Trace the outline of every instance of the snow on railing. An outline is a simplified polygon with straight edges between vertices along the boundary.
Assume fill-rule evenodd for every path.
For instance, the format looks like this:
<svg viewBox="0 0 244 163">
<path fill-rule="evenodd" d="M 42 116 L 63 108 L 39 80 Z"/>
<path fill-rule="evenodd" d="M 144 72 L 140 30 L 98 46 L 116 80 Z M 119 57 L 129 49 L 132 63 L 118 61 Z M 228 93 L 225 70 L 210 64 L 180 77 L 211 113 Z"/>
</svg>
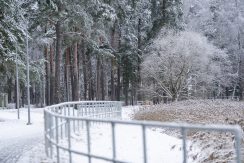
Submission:
<svg viewBox="0 0 244 163">
<path fill-rule="evenodd" d="M 70 102 L 49 106 L 44 109 L 44 114 L 45 124 L 44 128 L 45 132 L 45 148 L 46 154 L 50 159 L 55 159 L 57 163 L 63 162 L 67 162 L 71 163 L 74 162 L 74 154 L 79 155 L 87 158 L 87 162 L 91 163 L 93 159 L 116 163 L 124 163 L 127 161 L 119 160 L 118 157 L 118 152 L 117 141 L 116 126 L 120 125 L 131 126 L 137 126 L 141 128 L 142 150 L 143 162 L 145 163 L 149 162 L 148 157 L 148 144 L 147 129 L 154 128 L 168 128 L 180 130 L 182 137 L 182 148 L 183 162 L 187 163 L 188 154 L 187 153 L 187 133 L 191 130 L 222 132 L 231 132 L 235 137 L 235 157 L 237 163 L 241 163 L 241 140 L 243 135 L 242 130 L 239 126 L 223 125 L 200 125 L 168 123 L 137 121 L 131 121 L 119 120 L 116 118 L 121 118 L 121 103 L 113 101 L 81 101 L 79 102 Z M 110 156 L 103 156 L 95 154 L 91 152 L 91 144 L 93 143 L 91 137 L 91 126 L 102 125 L 101 127 L 108 126 L 111 131 L 111 141 L 112 147 Z M 72 142 L 76 134 L 81 132 L 86 135 L 86 150 L 84 151 L 75 149 Z M 65 156 L 68 161 L 63 161 Z M 99 146 L 96 148 L 103 148 L 103 146 Z"/>
</svg>

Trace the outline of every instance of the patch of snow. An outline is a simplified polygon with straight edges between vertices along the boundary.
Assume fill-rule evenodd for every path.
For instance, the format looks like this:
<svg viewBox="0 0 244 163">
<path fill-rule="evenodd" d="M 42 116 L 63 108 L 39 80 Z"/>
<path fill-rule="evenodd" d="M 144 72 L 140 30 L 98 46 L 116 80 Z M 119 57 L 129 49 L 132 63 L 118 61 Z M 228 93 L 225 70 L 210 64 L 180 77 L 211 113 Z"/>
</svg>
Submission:
<svg viewBox="0 0 244 163">
<path fill-rule="evenodd" d="M 20 115 L 21 119 L 17 121 L 17 110 L 13 109 L 9 110 L 0 110 L 0 126 L 1 130 L 0 135 L 0 162 L 13 163 L 11 162 L 24 163 L 35 163 L 39 162 L 48 163 L 54 162 L 54 160 L 50 160 L 46 158 L 44 150 L 43 117 L 43 109 L 31 109 L 31 115 L 32 125 L 26 125 L 27 121 L 27 109 L 20 109 Z M 147 154 L 149 163 L 163 162 L 172 163 L 177 163 L 182 162 L 182 152 L 180 148 L 174 148 L 181 146 L 181 140 L 177 138 L 163 134 L 158 130 L 150 128 L 146 129 L 147 137 Z M 142 131 L 141 127 L 137 126 L 116 125 L 115 129 L 116 139 L 117 159 L 120 160 L 136 163 L 143 162 Z M 106 124 L 96 124 L 90 127 L 91 139 L 91 152 L 98 155 L 112 157 L 112 139 L 111 126 Z M 72 148 L 80 151 L 87 152 L 86 129 L 84 128 L 72 135 Z M 128 107 L 123 107 L 122 115 L 122 119 L 130 120 L 140 107 L 138 106 L 130 106 Z M 73 162 L 84 163 L 88 162 L 87 157 L 82 157 L 78 155 L 72 154 Z M 60 150 L 61 154 L 61 162 L 67 162 L 68 154 Z M 107 162 L 102 160 L 93 159 L 93 162 L 98 163 Z"/>
<path fill-rule="evenodd" d="M 17 116 L 17 111 L 16 109 L 12 109 L 0 110 L 0 126 L 1 130 L 0 135 L 0 162 L 10 163 L 17 162 L 22 156 L 26 151 L 29 151 L 36 146 L 40 145 L 38 144 L 43 144 L 43 109 L 31 109 L 31 113 L 32 125 L 26 125 L 27 123 L 27 109 L 23 108 L 21 109 L 20 110 L 20 118 L 18 121 Z"/>
<path fill-rule="evenodd" d="M 141 127 L 137 126 L 116 125 L 115 129 L 116 141 L 116 155 L 118 160 L 126 162 L 140 163 L 143 162 L 143 154 L 142 131 Z M 176 148 L 171 148 L 174 146 L 181 146 L 181 140 L 152 130 L 147 128 L 146 132 L 147 138 L 147 152 L 148 162 L 153 163 L 162 162 L 173 163 L 177 163 L 182 162 L 182 151 Z M 112 158 L 112 139 L 111 126 L 107 125 L 103 125 L 101 126 L 95 126 L 91 127 L 91 153 L 95 155 Z M 87 148 L 86 133 L 85 128 L 78 137 L 72 141 L 72 145 L 71 146 L 75 149 L 83 152 L 87 152 Z M 80 162 L 84 163 L 88 162 L 87 158 L 78 156 L 74 157 L 74 162 Z M 101 163 L 105 161 L 96 159 L 92 159 L 95 163 Z"/>
</svg>

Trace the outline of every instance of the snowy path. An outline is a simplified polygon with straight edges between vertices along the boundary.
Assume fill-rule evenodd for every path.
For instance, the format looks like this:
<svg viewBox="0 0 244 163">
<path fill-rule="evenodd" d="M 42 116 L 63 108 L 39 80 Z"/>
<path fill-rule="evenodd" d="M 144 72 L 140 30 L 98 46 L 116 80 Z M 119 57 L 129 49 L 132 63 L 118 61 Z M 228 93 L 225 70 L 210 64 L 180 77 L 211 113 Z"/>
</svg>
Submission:
<svg viewBox="0 0 244 163">
<path fill-rule="evenodd" d="M 161 129 L 149 128 L 146 129 L 147 145 L 147 157 L 148 163 L 182 163 L 182 153 L 181 149 L 182 141 L 179 139 L 163 134 Z M 142 130 L 141 126 L 127 125 L 121 125 L 117 124 L 115 127 L 116 143 L 116 158 L 120 161 L 131 163 L 140 163 L 144 162 L 143 155 Z M 90 149 L 92 154 L 103 157 L 112 158 L 112 138 L 111 125 L 107 124 L 90 125 L 90 133 L 91 145 Z M 84 128 L 80 131 L 76 132 L 76 134 L 72 134 L 72 138 L 71 144 L 72 148 L 78 151 L 82 152 L 87 153 L 87 139 L 86 128 Z M 122 115 L 122 119 L 127 120 L 131 120 L 130 116 L 137 107 L 123 107 Z M 83 157 L 78 155 L 73 155 L 73 163 L 89 163 L 87 157 Z M 67 152 L 61 152 L 61 163 L 65 163 L 68 162 L 68 157 Z M 92 159 L 92 163 L 105 163 L 105 161 L 98 159 Z M 67 142 L 64 142 L 63 145 L 67 147 Z"/>
<path fill-rule="evenodd" d="M 43 109 L 32 109 L 31 113 L 33 125 L 26 126 L 27 118 L 27 109 L 21 109 L 21 119 L 16 121 L 17 114 L 17 110 L 0 110 L 0 163 L 33 163 L 48 162 L 45 157 L 43 142 Z M 181 140 L 164 134 L 157 130 L 147 129 L 148 141 L 148 155 L 149 163 L 160 163 L 164 162 L 171 163 L 178 163 L 182 162 L 182 151 L 180 150 Z M 123 160 L 128 162 L 139 163 L 143 162 L 142 151 L 141 129 L 134 126 L 128 126 L 118 125 L 116 129 L 116 134 L 118 134 L 117 142 L 118 152 L 118 159 Z M 97 127 L 91 128 L 92 144 L 92 153 L 105 156 L 109 156 L 111 153 L 111 131 L 110 127 L 102 126 L 104 127 Z M 73 146 L 86 152 L 86 149 L 84 148 L 87 144 L 80 131 L 81 135 L 73 139 Z M 130 120 L 130 116 L 135 108 L 136 107 L 124 107 L 122 114 L 123 119 Z M 88 161 L 84 158 L 76 157 L 73 161 L 77 160 L 78 163 Z M 68 162 L 64 153 L 62 161 L 65 163 Z M 98 160 L 94 160 L 93 163 L 99 163 L 104 161 Z M 103 148 L 96 148 L 101 147 Z"/>
<path fill-rule="evenodd" d="M 31 111 L 31 115 L 33 120 L 33 124 L 28 126 L 26 125 L 27 119 L 27 113 L 26 109 L 21 109 L 20 115 L 21 119 L 20 120 L 16 120 L 17 115 L 17 111 L 15 110 L 0 110 L 0 162 L 3 163 L 13 163 L 18 162 L 18 161 L 26 151 L 30 151 L 31 150 L 36 146 L 41 143 L 43 143 L 43 110 L 41 109 L 34 109 Z"/>
<path fill-rule="evenodd" d="M 0 141 L 0 147 L 1 145 L 0 152 L 0 162 L 3 163 L 12 163 L 17 162 L 22 155 L 24 151 L 28 151 L 30 150 L 37 145 L 41 141 L 41 137 L 38 137 L 34 138 L 23 138 L 13 139 L 5 140 L 3 145 Z"/>
</svg>

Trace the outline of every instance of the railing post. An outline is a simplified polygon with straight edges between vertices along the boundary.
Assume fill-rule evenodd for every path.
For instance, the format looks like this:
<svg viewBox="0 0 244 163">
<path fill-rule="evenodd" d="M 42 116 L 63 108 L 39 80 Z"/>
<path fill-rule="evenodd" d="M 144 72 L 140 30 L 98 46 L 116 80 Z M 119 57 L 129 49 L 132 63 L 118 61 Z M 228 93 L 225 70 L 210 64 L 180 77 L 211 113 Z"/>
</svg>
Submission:
<svg viewBox="0 0 244 163">
<path fill-rule="evenodd" d="M 51 154 L 51 147 L 52 149 L 51 144 L 51 140 L 50 142 L 51 136 L 51 124 L 50 120 L 51 122 L 51 118 L 50 114 L 47 114 L 47 127 L 48 125 L 47 129 L 47 133 L 48 135 L 46 136 L 49 136 L 48 145 L 48 155 L 50 158 Z"/>
<path fill-rule="evenodd" d="M 111 123 L 112 131 L 112 145 L 113 159 L 114 161 L 116 158 L 116 145 L 115 132 L 115 125 L 112 121 Z M 113 162 L 115 163 L 115 161 Z"/>
<path fill-rule="evenodd" d="M 68 116 L 70 116 L 70 103 L 68 106 Z"/>
<path fill-rule="evenodd" d="M 143 145 L 143 149 L 144 163 L 147 163 L 147 150 L 146 137 L 146 130 L 145 125 L 142 125 L 142 135 Z"/>
<path fill-rule="evenodd" d="M 236 157 L 236 161 L 237 163 L 241 163 L 241 136 L 240 131 L 236 130 L 235 133 L 235 139 L 236 143 L 235 143 Z"/>
<path fill-rule="evenodd" d="M 59 143 L 59 134 L 58 127 L 59 127 L 58 123 L 58 119 L 55 115 L 55 124 L 56 132 L 55 137 L 56 135 L 56 148 L 57 162 L 58 163 L 60 162 L 59 149 L 58 145 Z"/>
<path fill-rule="evenodd" d="M 52 140 L 53 140 L 53 120 L 52 115 L 49 115 L 49 127 L 50 125 L 49 132 L 50 140 Z M 53 157 L 53 151 L 52 142 L 50 141 L 50 153 L 52 159 Z"/>
<path fill-rule="evenodd" d="M 186 135 L 187 133 L 186 128 L 182 127 L 181 128 L 182 141 L 182 145 L 183 159 L 183 163 L 187 163 L 187 148 L 186 139 Z"/>
<path fill-rule="evenodd" d="M 48 143 L 47 136 L 48 132 L 47 134 L 48 127 L 48 123 L 47 125 L 48 121 L 47 114 L 45 110 L 44 111 L 44 133 L 45 147 L 45 152 L 47 157 L 49 157 L 48 150 Z"/>
<path fill-rule="evenodd" d="M 68 131 L 68 145 L 69 159 L 69 163 L 72 163 L 72 159 L 71 148 L 71 130 L 70 119 L 67 118 L 66 121 L 67 121 Z"/>
<path fill-rule="evenodd" d="M 75 134 L 76 129 L 75 131 L 75 120 L 73 120 L 73 131 Z M 73 117 L 75 117 L 75 105 L 73 105 L 72 109 L 73 107 Z"/>
<path fill-rule="evenodd" d="M 108 113 L 107 109 L 108 111 L 107 107 L 106 107 L 101 103 L 100 105 L 102 106 L 99 106 L 103 108 L 103 112 L 104 116 L 103 118 L 107 118 L 108 116 L 108 115 L 107 111 Z"/>
<path fill-rule="evenodd" d="M 65 104 L 64 109 L 64 114 L 66 117 L 67 113 L 67 106 Z"/>
<path fill-rule="evenodd" d="M 86 124 L 87 134 L 87 149 L 88 153 L 87 151 L 88 155 L 88 162 L 91 163 L 91 155 L 90 157 L 91 149 L 90 134 L 90 122 L 86 120 Z"/>
<path fill-rule="evenodd" d="M 120 118 L 122 118 L 122 103 L 120 101 L 118 104 L 118 109 L 119 113 L 118 113 Z"/>
<path fill-rule="evenodd" d="M 63 119 L 61 117 L 60 122 L 61 120 L 60 124 L 61 123 L 60 125 L 61 130 L 60 131 L 61 135 L 61 139 L 63 139 L 63 129 L 64 125 L 63 127 L 64 123 L 63 125 Z M 61 113 L 62 113 L 62 109 L 61 109 Z M 63 107 L 58 107 L 60 108 L 62 108 Z M 55 126 L 58 127 L 59 127 L 59 126 Z"/>
</svg>

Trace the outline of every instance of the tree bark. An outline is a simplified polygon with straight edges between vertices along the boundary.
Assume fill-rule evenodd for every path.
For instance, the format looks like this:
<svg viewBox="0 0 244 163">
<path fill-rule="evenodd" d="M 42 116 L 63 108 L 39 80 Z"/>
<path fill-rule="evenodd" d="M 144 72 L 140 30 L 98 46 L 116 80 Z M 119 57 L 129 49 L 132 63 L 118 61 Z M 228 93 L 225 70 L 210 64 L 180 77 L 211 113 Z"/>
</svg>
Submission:
<svg viewBox="0 0 244 163">
<path fill-rule="evenodd" d="M 45 66 L 46 75 L 45 76 L 45 84 L 46 82 L 45 86 L 46 84 L 45 90 L 46 96 L 45 94 L 46 98 L 46 104 L 49 105 L 50 105 L 50 58 L 48 54 L 48 48 L 49 47 L 45 46 L 44 51 L 44 57 L 46 61 Z"/>
<path fill-rule="evenodd" d="M 136 102 L 137 100 L 141 101 L 142 100 L 141 93 L 137 91 L 140 90 L 141 82 L 141 64 L 142 60 L 141 47 L 142 40 L 141 39 L 141 19 L 139 19 L 138 22 L 138 56 L 137 75 L 136 89 L 135 96 L 137 96 L 136 98 Z"/>
<path fill-rule="evenodd" d="M 14 102 L 12 100 L 12 78 L 11 76 L 8 80 L 8 102 L 10 103 Z"/>
<path fill-rule="evenodd" d="M 125 68 L 124 66 L 123 73 L 123 83 L 124 91 L 125 99 L 125 103 L 126 105 L 130 104 L 128 102 L 129 98 L 128 94 L 129 96 L 129 89 L 130 79 L 129 75 L 130 71 L 128 65 L 129 67 L 129 60 L 127 56 L 124 60 Z"/>
<path fill-rule="evenodd" d="M 67 101 L 70 101 L 70 88 L 71 90 L 70 81 L 70 73 L 71 75 L 70 71 L 71 67 L 69 66 L 71 66 L 70 59 L 70 48 L 69 46 L 66 50 L 66 55 L 65 70 L 65 79 L 66 91 Z"/>
<path fill-rule="evenodd" d="M 117 93 L 116 98 L 117 96 L 117 101 L 120 101 L 121 87 L 121 65 L 120 67 L 121 63 L 121 56 L 118 55 L 117 58 L 118 60 L 117 67 L 118 65 L 117 70 L 117 89 L 116 87 L 117 92 L 115 93 Z M 121 31 L 118 31 L 118 49 L 120 49 L 121 45 L 121 38 L 120 40 L 121 36 Z"/>
<path fill-rule="evenodd" d="M 76 43 L 74 43 L 73 48 L 74 53 L 73 54 L 73 78 L 74 76 L 73 81 L 74 90 L 73 94 L 74 93 L 73 99 L 74 101 L 78 101 L 80 100 L 79 93 L 80 95 L 79 91 L 80 93 L 79 88 L 80 88 L 79 85 L 78 69 L 78 44 Z"/>
<path fill-rule="evenodd" d="M 115 99 L 115 90 L 114 75 L 114 58 L 111 58 L 111 101 L 114 101 Z"/>
<path fill-rule="evenodd" d="M 114 70 L 115 64 L 114 65 L 115 60 L 114 62 L 114 57 L 112 57 L 111 60 L 111 98 L 110 96 L 111 101 L 114 101 L 115 99 L 115 91 L 114 72 L 115 74 Z M 111 45 L 114 50 L 117 50 L 118 48 L 118 46 L 116 44 L 116 23 L 118 22 L 115 22 L 113 27 L 111 31 Z"/>
<path fill-rule="evenodd" d="M 83 46 L 82 50 L 83 48 L 82 53 L 82 61 L 83 75 L 84 89 L 84 94 L 83 92 L 84 100 L 87 100 L 87 94 L 88 88 L 87 90 L 88 86 L 87 73 L 87 60 L 86 56 L 85 52 L 86 54 L 85 48 L 86 48 L 83 42 Z"/>
<path fill-rule="evenodd" d="M 55 90 L 54 91 L 55 85 L 55 71 L 54 56 L 53 45 L 50 45 L 50 61 L 49 59 L 50 65 L 50 105 L 53 104 L 54 104 L 54 100 Z"/>
<path fill-rule="evenodd" d="M 101 75 L 100 79 L 101 83 L 101 100 L 105 100 L 105 84 L 104 80 L 105 80 L 104 65 L 104 60 L 105 59 L 101 58 Z"/>
<path fill-rule="evenodd" d="M 117 101 L 120 101 L 120 96 L 121 92 L 120 94 L 121 90 L 121 81 L 120 83 L 121 79 L 120 80 L 121 76 L 120 73 L 121 75 L 121 70 L 120 63 L 118 64 L 117 75 Z"/>
<path fill-rule="evenodd" d="M 56 34 L 56 57 L 55 61 L 56 59 L 55 70 L 55 103 L 60 103 L 61 101 L 61 90 L 60 86 L 61 78 L 61 62 L 62 58 L 61 51 L 61 23 L 62 22 L 58 21 L 55 26 Z"/>
<path fill-rule="evenodd" d="M 128 103 L 128 86 L 126 84 L 124 87 L 125 100 L 125 104 L 127 107 Z"/>
<path fill-rule="evenodd" d="M 93 85 L 94 87 L 93 82 L 92 73 L 92 69 L 91 58 L 89 50 L 87 53 L 88 68 L 88 82 L 89 80 L 88 84 L 89 82 L 89 87 L 88 96 L 89 100 L 94 100 L 94 92 Z"/>
<path fill-rule="evenodd" d="M 101 92 L 101 60 L 100 56 L 97 56 L 97 69 L 96 70 L 97 74 L 96 72 L 97 76 L 97 80 L 96 84 L 97 82 L 96 87 L 96 100 L 101 100 L 102 99 L 101 95 L 102 97 Z"/>
</svg>

